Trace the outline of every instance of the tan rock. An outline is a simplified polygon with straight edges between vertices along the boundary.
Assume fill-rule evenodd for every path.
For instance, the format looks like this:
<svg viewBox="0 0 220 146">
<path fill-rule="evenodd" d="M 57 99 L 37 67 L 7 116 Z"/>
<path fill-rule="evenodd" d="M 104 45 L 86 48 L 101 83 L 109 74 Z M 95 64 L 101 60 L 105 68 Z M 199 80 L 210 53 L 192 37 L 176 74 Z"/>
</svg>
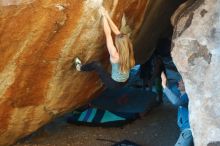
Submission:
<svg viewBox="0 0 220 146">
<path fill-rule="evenodd" d="M 189 96 L 190 122 L 194 139 L 195 146 L 219 145 L 220 139 L 220 81 L 219 83 L 220 78 L 219 74 L 220 70 L 220 13 L 220 0 L 198 0 L 189 8 L 184 13 L 177 23 L 173 39 L 174 45 L 173 49 L 172 54 L 174 61 L 182 75 L 186 86 L 186 90 Z"/>
</svg>

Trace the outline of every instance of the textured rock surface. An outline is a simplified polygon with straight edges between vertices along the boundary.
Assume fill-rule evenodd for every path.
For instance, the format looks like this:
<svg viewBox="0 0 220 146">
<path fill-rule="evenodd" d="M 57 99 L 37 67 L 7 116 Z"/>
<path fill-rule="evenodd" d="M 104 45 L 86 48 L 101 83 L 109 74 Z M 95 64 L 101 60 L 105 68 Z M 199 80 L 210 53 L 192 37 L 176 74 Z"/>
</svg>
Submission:
<svg viewBox="0 0 220 146">
<path fill-rule="evenodd" d="M 136 61 L 138 64 L 142 64 L 146 62 L 146 61 L 150 56 L 153 52 L 157 42 L 158 38 L 167 38 L 171 36 L 172 34 L 172 30 L 173 28 L 170 23 L 170 18 L 174 12 L 181 3 L 185 2 L 185 0 L 150 0 L 148 3 L 148 7 L 146 11 L 146 15 L 145 15 L 143 24 L 140 31 L 137 36 L 134 42 L 135 49 L 135 57 Z"/>
<path fill-rule="evenodd" d="M 186 90 L 189 96 L 190 100 L 189 106 L 190 108 L 190 120 L 193 132 L 194 140 L 196 146 L 202 146 L 219 144 L 220 138 L 220 78 L 219 71 L 220 73 L 220 4 L 220 0 L 198 0 L 195 4 L 186 11 L 177 24 L 173 40 L 174 44 L 172 55 L 179 71 L 180 71 L 183 77 L 186 86 Z"/>
<path fill-rule="evenodd" d="M 17 139 L 31 133 L 52 119 L 56 116 L 73 109 L 92 98 L 95 94 L 102 86 L 97 76 L 92 73 L 81 73 L 77 72 L 71 68 L 73 58 L 79 56 L 85 62 L 99 58 L 103 63 L 108 62 L 108 54 L 105 45 L 105 40 L 102 26 L 100 22 L 101 18 L 98 9 L 102 4 L 110 11 L 116 23 L 120 25 L 123 17 L 123 27 L 124 31 L 129 30 L 134 37 L 141 24 L 148 0 L 105 0 L 104 2 L 101 0 L 1 0 L 0 3 L 0 95 L 0 145 L 6 145 L 12 143 Z"/>
<path fill-rule="evenodd" d="M 138 63 L 142 63 L 147 60 L 154 48 L 157 39 L 170 31 L 169 18 L 175 9 L 183 0 L 176 1 L 170 0 L 163 1 L 159 0 L 0 0 L 0 100 L 0 145 L 5 145 L 13 142 L 17 139 L 26 135 L 34 131 L 55 117 L 65 112 L 69 111 L 86 102 L 94 96 L 101 89 L 102 85 L 97 76 L 92 73 L 79 73 L 71 68 L 73 58 L 78 56 L 86 62 L 96 59 L 101 60 L 106 67 L 108 66 L 108 54 L 105 45 L 105 40 L 100 15 L 97 10 L 102 4 L 108 10 L 117 24 L 123 32 L 130 33 L 132 38 L 136 38 L 135 45 L 135 55 Z"/>
</svg>

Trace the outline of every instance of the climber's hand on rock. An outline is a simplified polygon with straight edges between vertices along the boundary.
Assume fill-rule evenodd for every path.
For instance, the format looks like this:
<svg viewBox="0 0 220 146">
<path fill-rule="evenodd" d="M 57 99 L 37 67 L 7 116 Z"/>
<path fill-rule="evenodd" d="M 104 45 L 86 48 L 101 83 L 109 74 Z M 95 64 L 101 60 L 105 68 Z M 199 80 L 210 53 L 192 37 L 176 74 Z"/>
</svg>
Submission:
<svg viewBox="0 0 220 146">
<path fill-rule="evenodd" d="M 106 15 L 106 11 L 104 7 L 100 7 L 99 10 L 100 15 L 105 16 Z"/>
</svg>

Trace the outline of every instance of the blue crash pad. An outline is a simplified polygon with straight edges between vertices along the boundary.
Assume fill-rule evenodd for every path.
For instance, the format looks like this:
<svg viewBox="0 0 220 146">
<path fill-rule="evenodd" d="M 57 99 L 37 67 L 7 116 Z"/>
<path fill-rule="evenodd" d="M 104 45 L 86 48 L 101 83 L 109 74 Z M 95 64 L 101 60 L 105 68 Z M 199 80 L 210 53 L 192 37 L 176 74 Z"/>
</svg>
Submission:
<svg viewBox="0 0 220 146">
<path fill-rule="evenodd" d="M 151 109 L 156 103 L 156 93 L 142 89 L 138 88 L 126 87 L 122 87 L 124 88 L 116 89 L 107 89 L 102 92 L 98 97 L 91 101 L 91 105 L 94 107 L 102 109 L 109 110 L 114 112 L 131 113 L 136 113 L 145 112 Z"/>
</svg>

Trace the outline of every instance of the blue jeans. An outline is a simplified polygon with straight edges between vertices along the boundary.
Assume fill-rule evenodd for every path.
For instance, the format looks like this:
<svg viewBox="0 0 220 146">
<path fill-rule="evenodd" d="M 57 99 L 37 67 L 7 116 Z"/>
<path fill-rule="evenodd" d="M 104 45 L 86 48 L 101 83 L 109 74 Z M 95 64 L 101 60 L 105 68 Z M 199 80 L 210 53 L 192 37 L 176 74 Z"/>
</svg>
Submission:
<svg viewBox="0 0 220 146">
<path fill-rule="evenodd" d="M 194 144 L 193 143 L 193 139 L 192 134 L 190 129 L 184 129 L 180 134 L 180 135 L 175 145 L 176 146 L 193 146 Z"/>
</svg>

